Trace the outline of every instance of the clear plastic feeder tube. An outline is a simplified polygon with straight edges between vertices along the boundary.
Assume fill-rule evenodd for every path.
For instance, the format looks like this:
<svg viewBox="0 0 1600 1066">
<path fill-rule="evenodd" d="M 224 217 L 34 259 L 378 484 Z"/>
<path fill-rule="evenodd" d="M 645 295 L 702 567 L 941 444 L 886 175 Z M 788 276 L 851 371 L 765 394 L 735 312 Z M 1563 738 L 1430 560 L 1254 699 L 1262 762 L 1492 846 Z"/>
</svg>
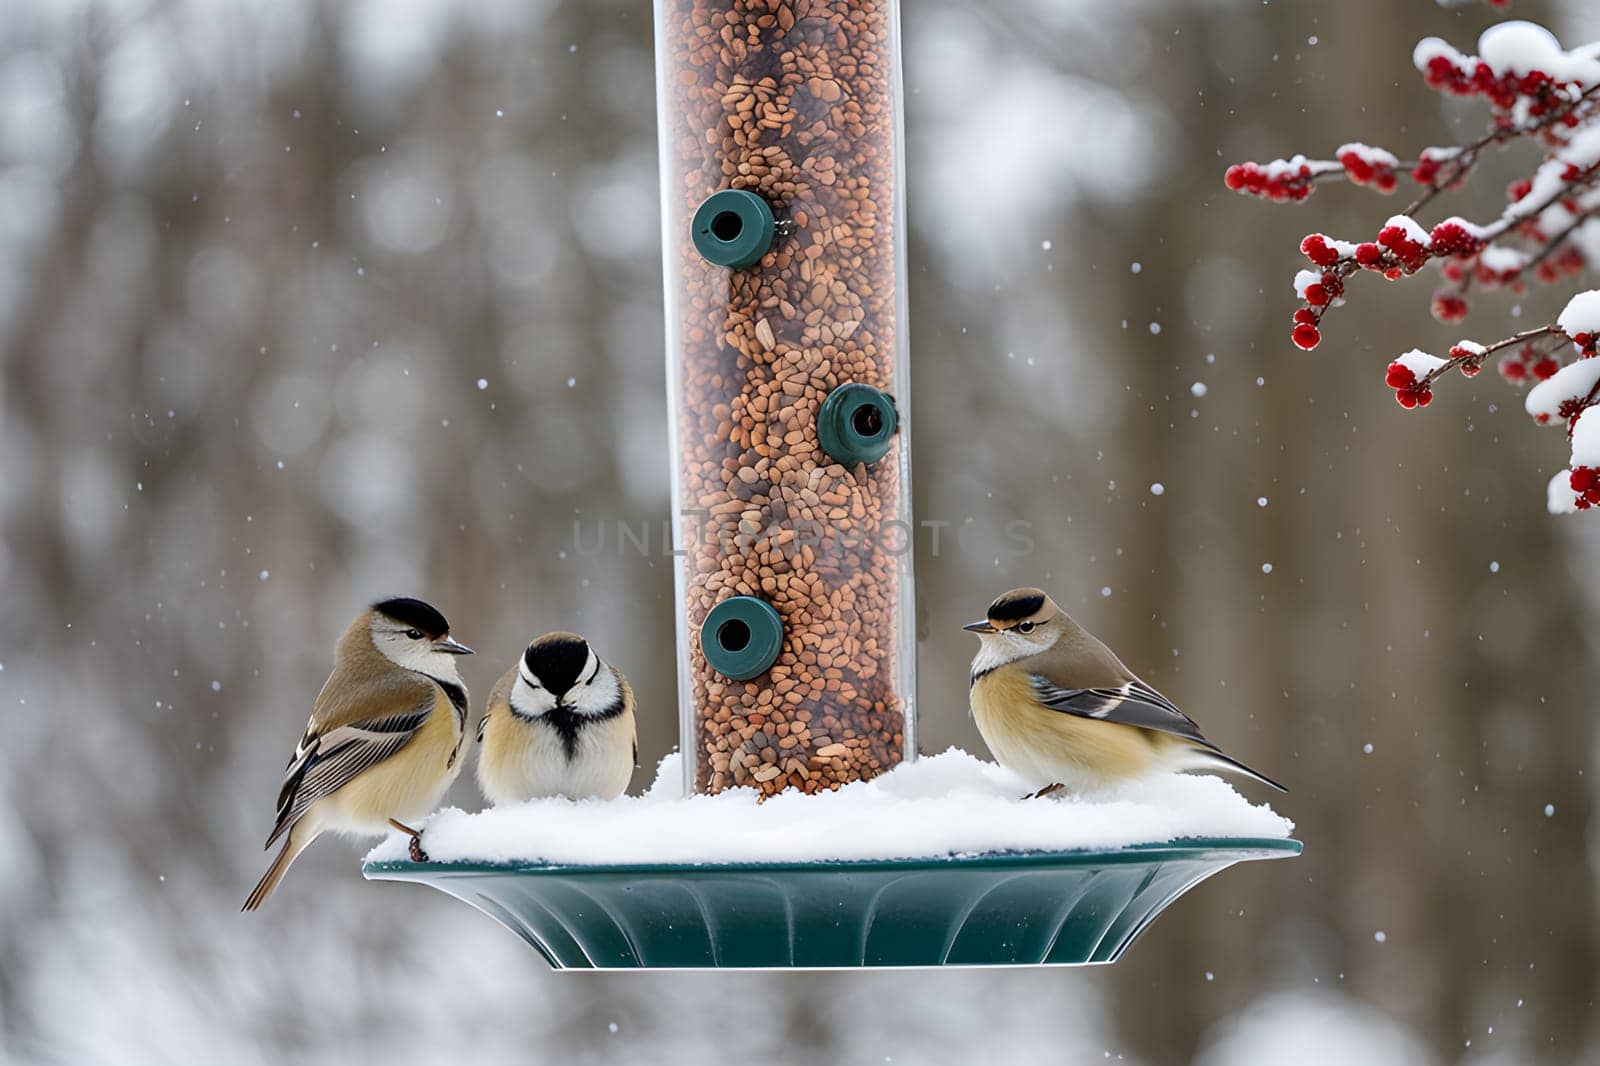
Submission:
<svg viewBox="0 0 1600 1066">
<path fill-rule="evenodd" d="M 914 650 L 903 185 L 897 4 L 891 0 L 655 0 L 670 405 L 672 417 L 681 736 L 691 787 L 702 792 L 747 785 L 768 794 L 789 788 L 812 792 L 875 776 L 914 754 Z"/>
</svg>

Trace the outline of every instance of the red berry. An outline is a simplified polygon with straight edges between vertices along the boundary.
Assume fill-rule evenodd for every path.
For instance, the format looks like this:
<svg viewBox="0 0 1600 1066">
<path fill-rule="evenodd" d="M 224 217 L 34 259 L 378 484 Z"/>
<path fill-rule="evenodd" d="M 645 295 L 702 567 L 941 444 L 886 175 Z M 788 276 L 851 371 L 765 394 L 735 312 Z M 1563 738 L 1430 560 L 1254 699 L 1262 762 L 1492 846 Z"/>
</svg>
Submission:
<svg viewBox="0 0 1600 1066">
<path fill-rule="evenodd" d="M 1450 322 L 1459 321 L 1467 316 L 1469 308 L 1465 300 L 1455 293 L 1447 292 L 1441 292 L 1434 296 L 1432 304 L 1432 312 L 1435 318 L 1443 322 Z"/>
<path fill-rule="evenodd" d="M 1431 403 L 1433 396 L 1432 390 L 1425 388 L 1421 388 L 1415 391 L 1417 406 L 1426 407 Z"/>
<path fill-rule="evenodd" d="M 1373 165 L 1359 154 L 1354 152 L 1347 152 L 1338 156 L 1338 160 L 1344 167 L 1350 180 L 1355 184 L 1364 185 L 1371 179 L 1375 171 Z"/>
<path fill-rule="evenodd" d="M 1481 364 L 1471 360 L 1467 360 L 1458 364 L 1460 371 L 1464 377 L 1471 378 L 1477 376 L 1481 369 Z"/>
<path fill-rule="evenodd" d="M 1480 251 L 1484 242 L 1465 228 L 1458 220 L 1448 219 L 1435 226 L 1430 235 L 1430 244 L 1436 253 L 1458 257 L 1468 257 Z"/>
<path fill-rule="evenodd" d="M 1379 245 L 1373 242 L 1361 242 L 1355 249 L 1355 258 L 1357 263 L 1365 267 L 1371 267 L 1381 261 L 1383 253 Z"/>
<path fill-rule="evenodd" d="M 1408 388 L 1398 390 L 1395 395 L 1396 400 L 1404 409 L 1412 409 L 1419 405 L 1419 395 L 1413 390 Z"/>
<path fill-rule="evenodd" d="M 1328 244 L 1325 236 L 1319 233 L 1307 235 L 1302 241 L 1300 247 L 1301 252 L 1314 263 L 1321 266 L 1330 266 L 1337 262 L 1340 257 L 1339 252 Z"/>
<path fill-rule="evenodd" d="M 1422 244 L 1410 238 L 1406 229 L 1398 225 L 1387 225 L 1378 234 L 1378 243 L 1389 249 L 1408 271 L 1419 269 L 1427 259 L 1427 250 Z"/>
<path fill-rule="evenodd" d="M 1508 357 L 1501 360 L 1498 366 L 1499 372 L 1504 379 L 1513 383 L 1519 383 L 1525 380 L 1528 372 L 1526 364 L 1515 358 Z"/>
<path fill-rule="evenodd" d="M 1414 371 L 1409 367 L 1397 360 L 1389 364 L 1386 370 L 1385 382 L 1388 387 L 1399 390 L 1408 388 L 1416 382 Z"/>
<path fill-rule="evenodd" d="M 1304 300 L 1313 307 L 1325 306 L 1330 300 L 1330 296 L 1320 283 L 1312 283 L 1305 288 L 1303 295 Z"/>
<path fill-rule="evenodd" d="M 1295 326 L 1292 332 L 1292 340 L 1300 349 L 1308 351 L 1313 349 L 1320 343 L 1321 337 L 1317 326 L 1309 323 L 1302 323 Z"/>
<path fill-rule="evenodd" d="M 1236 191 L 1242 189 L 1246 182 L 1246 171 L 1243 166 L 1236 164 L 1228 167 L 1224 178 L 1226 186 L 1230 189 Z"/>
<path fill-rule="evenodd" d="M 1560 368 L 1559 362 L 1551 356 L 1545 356 L 1534 363 L 1530 369 L 1534 377 L 1542 381 L 1554 375 Z"/>
<path fill-rule="evenodd" d="M 1572 470 L 1569 476 L 1569 484 L 1578 498 L 1574 501 L 1580 509 L 1586 509 L 1600 503 L 1600 469 L 1592 467 L 1580 466 Z"/>
<path fill-rule="evenodd" d="M 1296 324 L 1308 324 L 1315 325 L 1318 319 L 1316 313 L 1309 308 L 1301 307 L 1294 312 L 1293 319 Z"/>
</svg>

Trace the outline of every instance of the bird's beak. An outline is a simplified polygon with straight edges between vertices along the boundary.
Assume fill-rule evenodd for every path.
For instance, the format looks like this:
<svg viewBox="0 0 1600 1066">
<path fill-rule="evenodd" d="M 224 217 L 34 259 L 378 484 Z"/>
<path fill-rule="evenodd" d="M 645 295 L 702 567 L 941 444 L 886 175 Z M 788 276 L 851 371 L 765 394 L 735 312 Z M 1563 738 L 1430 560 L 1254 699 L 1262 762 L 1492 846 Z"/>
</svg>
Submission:
<svg viewBox="0 0 1600 1066">
<path fill-rule="evenodd" d="M 474 655 L 473 649 L 459 642 L 447 635 L 447 636 L 435 642 L 433 646 L 436 651 L 454 655 Z"/>
<path fill-rule="evenodd" d="M 997 632 L 994 626 L 986 619 L 980 621 L 971 623 L 961 627 L 966 631 L 981 634 L 989 634 Z"/>
</svg>

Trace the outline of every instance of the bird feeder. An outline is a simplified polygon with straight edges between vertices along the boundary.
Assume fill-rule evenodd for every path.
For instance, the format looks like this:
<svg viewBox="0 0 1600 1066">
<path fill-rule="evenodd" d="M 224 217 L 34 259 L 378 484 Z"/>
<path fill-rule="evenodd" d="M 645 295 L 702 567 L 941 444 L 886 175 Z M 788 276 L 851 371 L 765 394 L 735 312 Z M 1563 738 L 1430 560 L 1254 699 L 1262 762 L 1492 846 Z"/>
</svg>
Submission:
<svg viewBox="0 0 1600 1066">
<path fill-rule="evenodd" d="M 910 508 L 904 226 L 897 10 L 892 0 L 658 0 L 656 18 L 670 402 L 672 406 L 681 728 L 690 788 L 707 793 L 732 787 L 813 792 L 876 776 L 914 753 L 914 645 Z"/>
<path fill-rule="evenodd" d="M 671 421 L 680 729 L 687 792 L 823 792 L 872 778 L 916 756 L 904 196 L 897 0 L 655 0 L 669 402 Z M 1300 843 L 1282 839 L 1219 839 L 1097 850 L 966 855 L 914 860 L 582 866 L 551 864 L 369 862 L 367 877 L 426 882 L 485 911 L 522 937 L 557 968 L 843 967 L 1113 962 L 1169 902 L 1204 878 L 1238 861 L 1298 855 Z"/>
</svg>

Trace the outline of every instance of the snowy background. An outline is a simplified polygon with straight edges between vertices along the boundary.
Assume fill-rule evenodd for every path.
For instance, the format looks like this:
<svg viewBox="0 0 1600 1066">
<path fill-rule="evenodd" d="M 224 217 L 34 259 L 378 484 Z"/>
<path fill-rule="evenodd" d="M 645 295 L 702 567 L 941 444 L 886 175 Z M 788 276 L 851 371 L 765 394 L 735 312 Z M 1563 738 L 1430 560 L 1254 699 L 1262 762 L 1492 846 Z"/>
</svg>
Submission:
<svg viewBox="0 0 1600 1066">
<path fill-rule="evenodd" d="M 560 977 L 485 917 L 428 890 L 360 880 L 356 848 L 329 840 L 310 851 L 261 915 L 236 913 L 259 872 L 278 775 L 346 619 L 377 594 L 409 591 L 437 602 L 481 655 L 464 665 L 479 699 L 529 635 L 579 628 L 625 667 L 642 694 L 642 759 L 649 767 L 675 743 L 670 566 L 653 555 L 578 552 L 572 522 L 661 523 L 668 511 L 651 17 L 641 1 L 17 0 L 0 26 L 0 855 L 0 1060 L 49 1063 L 425 1061 L 449 1053 L 480 1061 L 906 1062 L 1112 1060 L 1147 1063 L 1567 1063 L 1597 1054 L 1596 585 L 1600 525 L 1546 516 L 1538 486 L 1566 449 L 1532 426 L 1496 374 L 1454 384 L 1424 416 L 1400 411 L 1380 382 L 1393 351 L 1447 347 L 1460 333 L 1424 319 L 1413 286 L 1369 290 L 1312 356 L 1286 341 L 1299 236 L 1362 231 L 1389 209 L 1363 190 L 1327 188 L 1304 210 L 1260 205 L 1222 189 L 1225 164 L 1345 143 L 1439 144 L 1483 117 L 1423 89 L 1408 57 L 1429 33 L 1468 48 L 1494 12 L 1477 4 L 913 0 L 905 20 L 918 517 L 972 526 L 965 546 L 918 544 L 922 747 L 983 749 L 964 708 L 965 622 L 1007 586 L 1042 583 L 1238 756 L 1289 783 L 1302 859 L 1235 869 L 1192 892 L 1114 968 L 1075 972 Z M 1545 20 L 1571 44 L 1600 37 L 1592 4 L 1517 1 L 1514 14 Z M 1032 523 L 1030 554 L 1002 536 L 1012 520 Z M 1561 296 L 1538 293 L 1526 313 L 1550 315 Z"/>
</svg>

